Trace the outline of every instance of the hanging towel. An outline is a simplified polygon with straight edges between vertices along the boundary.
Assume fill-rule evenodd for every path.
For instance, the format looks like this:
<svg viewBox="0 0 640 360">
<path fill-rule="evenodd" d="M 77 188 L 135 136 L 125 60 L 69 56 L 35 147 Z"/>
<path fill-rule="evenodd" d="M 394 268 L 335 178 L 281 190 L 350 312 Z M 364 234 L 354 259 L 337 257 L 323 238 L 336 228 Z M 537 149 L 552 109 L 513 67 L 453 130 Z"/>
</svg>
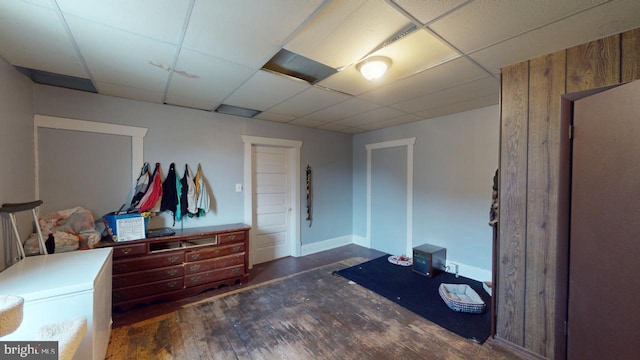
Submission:
<svg viewBox="0 0 640 360">
<path fill-rule="evenodd" d="M 156 163 L 154 171 L 152 175 L 152 179 L 147 191 L 143 197 L 140 201 L 140 205 L 138 211 L 140 213 L 144 212 L 149 211 L 156 206 L 161 199 L 162 195 L 162 185 L 160 167 L 160 163 Z"/>
<path fill-rule="evenodd" d="M 163 183 L 162 188 L 163 194 L 160 207 L 160 211 L 171 211 L 173 214 L 174 225 L 175 225 L 176 217 L 179 201 L 179 196 L 177 190 L 177 177 L 175 169 L 175 164 L 171 163 L 165 180 Z"/>
</svg>

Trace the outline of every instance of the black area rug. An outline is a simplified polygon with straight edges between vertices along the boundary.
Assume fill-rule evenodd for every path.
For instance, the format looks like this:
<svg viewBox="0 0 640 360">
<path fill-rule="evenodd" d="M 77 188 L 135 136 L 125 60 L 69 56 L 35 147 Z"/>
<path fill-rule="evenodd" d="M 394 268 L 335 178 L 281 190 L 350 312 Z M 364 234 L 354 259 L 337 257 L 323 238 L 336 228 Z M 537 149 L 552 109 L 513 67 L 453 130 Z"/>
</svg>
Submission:
<svg viewBox="0 0 640 360">
<path fill-rule="evenodd" d="M 490 297 L 483 288 L 482 283 L 469 278 L 461 277 L 456 278 L 453 274 L 443 273 L 432 278 L 421 275 L 413 271 L 411 266 L 401 266 L 393 264 L 388 261 L 389 254 L 351 267 L 336 271 L 335 273 L 352 281 L 406 308 L 411 311 L 448 330 L 474 342 L 482 344 L 490 335 L 491 325 Z M 450 309 L 444 302 L 437 291 L 441 283 L 462 284 L 467 284 L 480 295 L 486 305 L 485 311 L 480 314 L 457 312 Z"/>
</svg>

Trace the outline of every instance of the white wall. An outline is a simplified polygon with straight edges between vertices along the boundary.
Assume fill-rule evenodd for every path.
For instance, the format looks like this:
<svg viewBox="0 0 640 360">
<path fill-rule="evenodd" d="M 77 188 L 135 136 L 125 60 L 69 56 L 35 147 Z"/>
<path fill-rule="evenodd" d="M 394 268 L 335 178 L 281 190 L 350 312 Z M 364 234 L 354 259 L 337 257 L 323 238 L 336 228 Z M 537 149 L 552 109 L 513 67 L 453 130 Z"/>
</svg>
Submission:
<svg viewBox="0 0 640 360">
<path fill-rule="evenodd" d="M 20 74 L 13 68 L 0 59 L 0 204 L 10 202 L 25 202 L 34 200 L 34 171 L 33 138 L 32 87 L 32 82 Z M 0 255 L 0 272 L 5 266 L 5 256 L 11 258 L 9 252 L 15 249 L 14 243 L 10 242 L 10 246 L 7 250 L 7 228 L 3 227 L 0 237 Z M 20 213 L 18 225 L 26 238 L 30 230 L 30 213 Z M 13 242 L 13 238 L 8 238 Z"/>
<path fill-rule="evenodd" d="M 481 280 L 490 280 L 492 257 L 492 230 L 488 223 L 492 192 L 493 175 L 498 165 L 499 129 L 498 105 L 357 135 L 353 142 L 354 171 L 353 176 L 354 201 L 353 232 L 356 236 L 366 237 L 366 144 L 415 137 L 414 157 L 413 246 L 427 243 L 447 248 L 447 261 L 460 264 L 460 274 Z"/>
</svg>

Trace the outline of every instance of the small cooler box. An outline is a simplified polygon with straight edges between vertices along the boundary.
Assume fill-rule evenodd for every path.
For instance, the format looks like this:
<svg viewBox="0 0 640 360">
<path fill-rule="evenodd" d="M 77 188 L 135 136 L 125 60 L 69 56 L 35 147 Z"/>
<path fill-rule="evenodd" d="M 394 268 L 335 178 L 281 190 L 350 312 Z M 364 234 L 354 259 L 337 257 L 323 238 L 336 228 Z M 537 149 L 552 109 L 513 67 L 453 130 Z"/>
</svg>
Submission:
<svg viewBox="0 0 640 360">
<path fill-rule="evenodd" d="M 446 249 L 444 248 L 428 244 L 426 244 L 413 248 L 413 271 L 429 277 L 433 277 L 445 271 L 446 267 Z"/>
</svg>

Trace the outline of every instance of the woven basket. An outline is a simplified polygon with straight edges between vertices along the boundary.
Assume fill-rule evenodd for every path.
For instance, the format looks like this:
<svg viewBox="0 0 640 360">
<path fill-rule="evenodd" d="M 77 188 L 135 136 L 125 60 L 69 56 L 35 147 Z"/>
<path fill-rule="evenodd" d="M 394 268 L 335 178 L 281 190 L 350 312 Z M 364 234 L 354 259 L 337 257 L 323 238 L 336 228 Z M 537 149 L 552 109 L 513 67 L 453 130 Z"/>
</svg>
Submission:
<svg viewBox="0 0 640 360">
<path fill-rule="evenodd" d="M 486 304 L 474 290 L 469 285 L 463 284 L 446 284 L 444 283 L 439 286 L 439 293 L 441 297 L 450 309 L 458 312 L 481 313 L 485 310 Z"/>
</svg>

